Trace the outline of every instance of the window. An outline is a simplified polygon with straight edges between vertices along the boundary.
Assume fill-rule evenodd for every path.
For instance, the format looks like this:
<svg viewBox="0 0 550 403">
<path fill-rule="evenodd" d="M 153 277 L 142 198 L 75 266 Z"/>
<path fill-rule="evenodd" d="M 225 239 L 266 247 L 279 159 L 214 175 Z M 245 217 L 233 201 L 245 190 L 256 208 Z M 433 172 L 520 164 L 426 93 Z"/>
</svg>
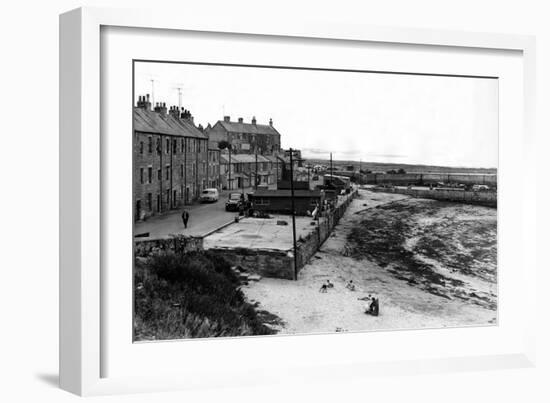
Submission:
<svg viewBox="0 0 550 403">
<path fill-rule="evenodd" d="M 162 150 L 161 151 L 162 146 L 161 144 L 161 140 L 159 137 L 157 140 L 157 154 L 160 155 Z"/>
<path fill-rule="evenodd" d="M 161 169 L 158 169 L 157 173 L 157 177 L 159 181 L 162 180 L 162 174 Z"/>
<path fill-rule="evenodd" d="M 166 153 L 167 155 L 170 151 L 170 140 L 168 139 L 166 139 Z"/>
<path fill-rule="evenodd" d="M 172 144 L 172 148 L 173 154 L 176 154 L 177 150 L 177 140 L 174 139 Z"/>
<path fill-rule="evenodd" d="M 152 183 L 152 167 L 148 167 L 148 183 Z"/>
<path fill-rule="evenodd" d="M 140 183 L 143 184 L 144 182 L 144 168 L 140 168 Z"/>
<path fill-rule="evenodd" d="M 150 155 L 153 151 L 153 141 L 152 136 L 149 136 L 148 139 L 148 153 L 150 153 Z"/>
<path fill-rule="evenodd" d="M 183 179 L 184 175 L 184 166 L 185 165 L 181 164 L 180 169 L 180 175 Z"/>
<path fill-rule="evenodd" d="M 181 152 L 184 153 L 185 153 L 185 148 L 186 140 L 184 137 L 181 141 Z"/>
<path fill-rule="evenodd" d="M 148 206 L 148 210 L 152 211 L 153 208 L 152 203 L 152 193 L 148 193 L 147 196 Z"/>
<path fill-rule="evenodd" d="M 140 154 L 143 154 L 144 150 L 144 145 L 143 141 L 140 141 L 140 145 L 139 150 L 140 148 Z"/>
<path fill-rule="evenodd" d="M 168 164 L 166 167 L 166 180 L 169 180 L 170 176 L 170 167 Z"/>
<path fill-rule="evenodd" d="M 270 204 L 270 200 L 267 198 L 259 198 L 255 199 L 255 204 L 258 205 L 268 205 Z"/>
</svg>

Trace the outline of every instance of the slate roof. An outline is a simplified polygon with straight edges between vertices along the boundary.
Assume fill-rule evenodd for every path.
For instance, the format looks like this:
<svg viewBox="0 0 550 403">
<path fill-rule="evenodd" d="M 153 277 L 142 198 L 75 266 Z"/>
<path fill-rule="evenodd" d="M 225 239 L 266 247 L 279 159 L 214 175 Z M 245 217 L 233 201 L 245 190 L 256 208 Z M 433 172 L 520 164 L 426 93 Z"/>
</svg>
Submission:
<svg viewBox="0 0 550 403">
<path fill-rule="evenodd" d="M 145 133 L 168 135 L 198 138 L 207 138 L 207 136 L 195 127 L 191 121 L 184 119 L 178 119 L 170 115 L 156 112 L 142 108 L 134 107 L 133 118 L 134 130 Z"/>
<path fill-rule="evenodd" d="M 231 154 L 231 163 L 255 163 L 256 159 L 254 154 Z M 229 158 L 228 154 L 221 154 L 220 157 L 220 161 L 224 163 L 229 163 Z M 258 163 L 269 162 L 269 159 L 262 155 L 258 155 L 257 158 Z"/>
<path fill-rule="evenodd" d="M 269 189 L 259 189 L 255 191 L 251 194 L 255 197 L 283 197 L 287 198 L 291 197 L 291 189 L 275 189 L 277 190 Z M 321 192 L 317 190 L 302 190 L 298 189 L 294 191 L 294 197 L 321 197 Z"/>
<path fill-rule="evenodd" d="M 259 134 L 276 135 L 280 135 L 278 131 L 271 125 L 255 124 L 250 123 L 228 122 L 220 120 L 216 123 L 221 125 L 227 132 L 234 133 L 244 133 Z"/>
</svg>

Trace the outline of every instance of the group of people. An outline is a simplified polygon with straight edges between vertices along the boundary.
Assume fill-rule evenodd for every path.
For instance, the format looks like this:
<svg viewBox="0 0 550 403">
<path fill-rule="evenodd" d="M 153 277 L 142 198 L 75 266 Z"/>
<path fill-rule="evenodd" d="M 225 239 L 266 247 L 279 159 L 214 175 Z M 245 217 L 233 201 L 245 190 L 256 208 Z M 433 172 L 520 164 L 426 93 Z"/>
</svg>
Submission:
<svg viewBox="0 0 550 403">
<path fill-rule="evenodd" d="M 326 283 L 322 284 L 321 288 L 320 288 L 319 292 L 324 293 L 326 293 L 327 292 L 329 288 L 333 288 L 334 286 L 334 284 L 330 282 L 331 281 L 327 279 Z"/>
<path fill-rule="evenodd" d="M 369 302 L 366 304 L 364 313 L 370 315 L 374 316 L 378 316 L 380 311 L 379 304 L 379 299 L 370 294 L 366 297 L 360 298 L 357 299 L 363 300 Z M 334 288 L 334 284 L 329 280 L 327 278 L 326 282 L 321 285 L 319 292 L 324 293 L 328 292 L 328 289 Z M 352 280 L 348 280 L 350 281 L 346 285 L 346 289 L 352 291 L 356 291 L 356 287 Z"/>
</svg>

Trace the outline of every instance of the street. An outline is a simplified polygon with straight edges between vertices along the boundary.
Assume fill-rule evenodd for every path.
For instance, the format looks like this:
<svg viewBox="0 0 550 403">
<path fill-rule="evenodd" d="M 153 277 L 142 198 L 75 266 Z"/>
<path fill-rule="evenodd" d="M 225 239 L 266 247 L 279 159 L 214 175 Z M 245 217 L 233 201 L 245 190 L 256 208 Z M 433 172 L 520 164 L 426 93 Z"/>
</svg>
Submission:
<svg viewBox="0 0 550 403">
<path fill-rule="evenodd" d="M 218 201 L 214 203 L 196 204 L 185 206 L 189 213 L 188 229 L 185 229 L 181 216 L 182 209 L 174 210 L 162 215 L 152 217 L 143 222 L 138 222 L 134 224 L 134 234 L 137 235 L 145 233 L 149 233 L 149 238 L 158 238 L 177 234 L 201 236 L 233 220 L 237 212 L 225 212 L 225 203 L 228 197 L 229 191 L 221 191 Z M 253 191 L 251 188 L 246 188 L 245 193 Z M 230 192 L 241 192 L 241 189 Z"/>
</svg>

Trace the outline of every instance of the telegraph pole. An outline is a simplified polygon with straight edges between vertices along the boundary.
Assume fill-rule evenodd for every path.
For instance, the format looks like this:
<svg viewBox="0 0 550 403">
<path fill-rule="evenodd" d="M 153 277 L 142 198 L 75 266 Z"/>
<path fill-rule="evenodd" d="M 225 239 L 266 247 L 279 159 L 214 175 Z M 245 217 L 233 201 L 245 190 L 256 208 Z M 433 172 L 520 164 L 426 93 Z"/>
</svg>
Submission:
<svg viewBox="0 0 550 403">
<path fill-rule="evenodd" d="M 229 154 L 229 172 L 229 182 L 228 184 L 229 190 L 232 190 L 231 172 L 231 145 L 230 143 L 228 148 Z"/>
<path fill-rule="evenodd" d="M 258 156 L 257 151 L 256 149 L 255 156 L 255 190 L 257 190 L 258 184 Z"/>
<path fill-rule="evenodd" d="M 332 151 L 330 154 L 330 184 L 332 187 L 333 179 L 333 170 L 332 155 Z"/>
<path fill-rule="evenodd" d="M 290 173 L 291 195 L 291 206 L 293 234 L 293 239 L 294 261 L 294 280 L 297 280 L 298 269 L 297 262 L 297 256 L 296 233 L 295 213 L 294 194 L 294 189 L 293 166 L 293 150 L 294 149 L 290 148 Z"/>
</svg>

